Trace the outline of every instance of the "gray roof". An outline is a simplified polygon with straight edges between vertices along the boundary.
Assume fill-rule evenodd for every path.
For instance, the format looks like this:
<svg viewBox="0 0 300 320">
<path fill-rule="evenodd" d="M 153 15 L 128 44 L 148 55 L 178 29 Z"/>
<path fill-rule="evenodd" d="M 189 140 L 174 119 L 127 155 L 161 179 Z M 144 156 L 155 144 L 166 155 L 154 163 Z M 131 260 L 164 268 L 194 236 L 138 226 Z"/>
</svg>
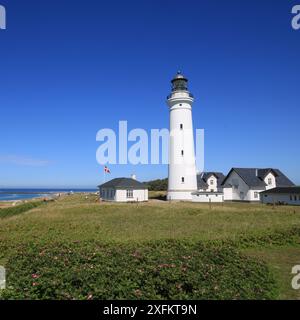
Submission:
<svg viewBox="0 0 300 320">
<path fill-rule="evenodd" d="M 133 189 L 147 189 L 148 187 L 147 185 L 131 178 L 115 178 L 103 184 L 98 186 L 100 188 L 105 188 L 124 189 L 130 188 Z"/>
<path fill-rule="evenodd" d="M 271 189 L 261 192 L 263 194 L 274 194 L 272 193 L 281 194 L 300 194 L 300 187 L 277 187 L 272 189 Z"/>
<path fill-rule="evenodd" d="M 217 179 L 217 187 L 221 187 L 222 184 L 225 177 L 223 173 L 219 172 L 204 172 L 202 173 L 197 175 L 197 189 L 206 189 L 209 187 L 207 181 L 211 175 L 214 175 Z"/>
<path fill-rule="evenodd" d="M 227 179 L 234 170 L 243 180 L 249 187 L 264 187 L 267 185 L 264 181 L 264 179 L 269 172 L 271 172 L 274 174 L 276 181 L 276 185 L 279 187 L 287 187 L 294 186 L 294 183 L 287 178 L 280 170 L 271 168 L 260 169 L 258 168 L 232 168 L 226 177 L 223 182 L 223 185 L 225 185 Z"/>
</svg>

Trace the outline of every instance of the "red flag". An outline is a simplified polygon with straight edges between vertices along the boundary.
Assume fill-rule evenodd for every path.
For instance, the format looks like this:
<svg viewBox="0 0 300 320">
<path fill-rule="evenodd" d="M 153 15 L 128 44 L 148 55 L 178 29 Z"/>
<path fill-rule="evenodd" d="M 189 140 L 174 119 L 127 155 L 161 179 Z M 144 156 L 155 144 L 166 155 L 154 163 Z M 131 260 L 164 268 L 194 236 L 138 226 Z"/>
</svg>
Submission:
<svg viewBox="0 0 300 320">
<path fill-rule="evenodd" d="M 107 173 L 111 173 L 109 168 L 106 166 L 104 168 L 104 172 Z"/>
</svg>

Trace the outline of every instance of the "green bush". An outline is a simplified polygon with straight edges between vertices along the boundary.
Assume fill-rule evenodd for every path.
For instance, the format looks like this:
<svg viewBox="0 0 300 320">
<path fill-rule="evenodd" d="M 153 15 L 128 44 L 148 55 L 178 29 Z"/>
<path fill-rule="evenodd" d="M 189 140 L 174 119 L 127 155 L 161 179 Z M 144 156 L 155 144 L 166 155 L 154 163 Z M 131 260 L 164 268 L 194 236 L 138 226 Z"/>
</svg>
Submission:
<svg viewBox="0 0 300 320">
<path fill-rule="evenodd" d="M 9 217 L 23 213 L 39 206 L 44 202 L 41 201 L 34 201 L 36 202 L 31 202 L 18 205 L 14 207 L 12 207 L 4 208 L 0 209 L 0 219 L 3 218 Z"/>
<path fill-rule="evenodd" d="M 166 178 L 164 179 L 159 179 L 146 182 L 144 183 L 147 184 L 149 191 L 166 191 L 168 188 L 168 179 Z"/>
<path fill-rule="evenodd" d="M 99 243 L 83 242 L 75 242 L 68 244 L 53 244 L 45 246 L 30 244 L 21 246 L 10 258 L 7 264 L 7 282 L 8 288 L 2 292 L 2 299 L 271 299 L 277 296 L 277 288 L 272 275 L 265 264 L 240 254 L 236 249 L 230 246 L 214 246 L 208 244 L 169 240 L 138 244 L 110 244 L 104 245 Z"/>
</svg>

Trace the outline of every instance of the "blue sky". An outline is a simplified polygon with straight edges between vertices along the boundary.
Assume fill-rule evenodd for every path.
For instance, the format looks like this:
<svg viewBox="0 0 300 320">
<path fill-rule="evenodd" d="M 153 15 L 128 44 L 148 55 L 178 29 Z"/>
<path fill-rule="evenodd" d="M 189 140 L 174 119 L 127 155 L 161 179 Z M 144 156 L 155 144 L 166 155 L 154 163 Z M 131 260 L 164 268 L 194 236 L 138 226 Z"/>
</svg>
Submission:
<svg viewBox="0 0 300 320">
<path fill-rule="evenodd" d="M 193 109 L 194 127 L 205 129 L 205 169 L 226 172 L 232 167 L 278 167 L 295 182 L 300 185 L 300 132 L 299 128 L 300 110 L 299 85 L 300 57 L 300 31 L 291 29 L 292 7 L 300 1 L 277 0 L 243 1 L 180 0 L 76 1 L 0 0 L 7 10 L 7 31 L 0 30 L 0 187 L 93 187 L 103 181 L 102 167 L 97 164 L 95 156 L 99 143 L 95 139 L 97 131 L 102 128 L 117 128 L 119 120 L 127 120 L 129 128 L 168 128 L 168 110 L 165 100 L 170 90 L 170 80 L 179 68 L 190 79 L 190 89 L 196 98 Z M 111 177 L 128 176 L 134 172 L 141 181 L 167 176 L 167 167 L 162 165 L 144 166 L 111 165 Z"/>
</svg>

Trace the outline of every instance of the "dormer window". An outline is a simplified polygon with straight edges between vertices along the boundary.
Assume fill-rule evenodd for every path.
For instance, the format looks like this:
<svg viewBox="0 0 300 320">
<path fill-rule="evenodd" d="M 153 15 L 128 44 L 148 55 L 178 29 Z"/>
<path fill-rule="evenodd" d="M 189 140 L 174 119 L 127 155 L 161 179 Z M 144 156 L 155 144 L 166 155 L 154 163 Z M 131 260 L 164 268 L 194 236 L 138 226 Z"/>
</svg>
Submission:
<svg viewBox="0 0 300 320">
<path fill-rule="evenodd" d="M 268 185 L 272 185 L 272 179 L 270 178 L 268 178 Z"/>
<path fill-rule="evenodd" d="M 180 124 L 180 130 L 183 130 L 183 124 Z"/>
<path fill-rule="evenodd" d="M 214 184 L 214 180 L 210 180 L 210 185 L 213 185 Z"/>
</svg>

